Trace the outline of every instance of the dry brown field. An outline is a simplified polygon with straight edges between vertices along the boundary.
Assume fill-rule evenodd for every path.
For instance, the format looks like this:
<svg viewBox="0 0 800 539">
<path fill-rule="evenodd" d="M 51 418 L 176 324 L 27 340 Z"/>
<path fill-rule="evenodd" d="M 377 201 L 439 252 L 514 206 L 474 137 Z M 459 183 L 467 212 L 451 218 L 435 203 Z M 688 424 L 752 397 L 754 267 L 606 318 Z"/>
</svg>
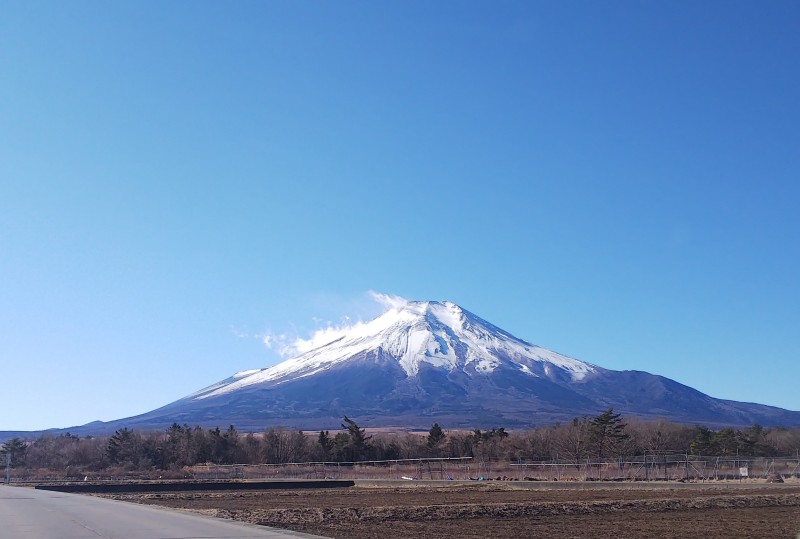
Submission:
<svg viewBox="0 0 800 539">
<path fill-rule="evenodd" d="M 706 484 L 577 484 L 501 482 L 443 484 L 418 482 L 400 484 L 365 481 L 352 488 L 335 489 L 119 494 L 108 496 L 117 499 L 200 512 L 205 514 L 337 538 L 415 538 L 456 539 L 493 537 L 578 538 L 613 537 L 617 539 L 650 538 L 797 538 L 800 531 L 800 484 L 730 483 Z"/>
</svg>

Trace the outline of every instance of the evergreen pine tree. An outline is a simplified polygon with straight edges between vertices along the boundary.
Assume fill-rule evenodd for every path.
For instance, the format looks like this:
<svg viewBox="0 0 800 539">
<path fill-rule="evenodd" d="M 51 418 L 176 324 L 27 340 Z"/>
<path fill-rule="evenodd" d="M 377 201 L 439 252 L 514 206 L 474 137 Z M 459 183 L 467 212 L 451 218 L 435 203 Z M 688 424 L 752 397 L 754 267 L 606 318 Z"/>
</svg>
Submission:
<svg viewBox="0 0 800 539">
<path fill-rule="evenodd" d="M 690 446 L 690 453 L 694 455 L 714 455 L 717 451 L 714 440 L 714 432 L 705 426 L 698 426 L 696 435 Z"/>
<path fill-rule="evenodd" d="M 436 449 L 446 436 L 444 432 L 438 424 L 439 423 L 434 423 L 430 429 L 427 439 L 427 446 L 430 451 Z"/>
<path fill-rule="evenodd" d="M 372 449 L 369 441 L 372 437 L 366 435 L 364 430 L 359 427 L 356 422 L 345 416 L 341 425 L 346 432 L 348 439 L 348 444 L 347 448 L 352 460 L 361 460 L 368 457 Z"/>
<path fill-rule="evenodd" d="M 6 459 L 10 456 L 11 467 L 20 467 L 24 465 L 27 448 L 27 444 L 21 438 L 15 437 L 5 442 L 0 449 L 0 464 L 4 468 L 6 464 Z"/>
<path fill-rule="evenodd" d="M 317 442 L 321 448 L 324 458 L 324 459 L 328 459 L 334 447 L 334 440 L 330 436 L 329 431 L 324 431 L 320 430 Z"/>
<path fill-rule="evenodd" d="M 598 458 L 602 458 L 608 455 L 618 444 L 626 440 L 630 437 L 625 431 L 627 426 L 623 421 L 620 414 L 614 414 L 611 407 L 607 411 L 591 419 L 589 429 L 591 443 L 595 453 Z"/>
</svg>

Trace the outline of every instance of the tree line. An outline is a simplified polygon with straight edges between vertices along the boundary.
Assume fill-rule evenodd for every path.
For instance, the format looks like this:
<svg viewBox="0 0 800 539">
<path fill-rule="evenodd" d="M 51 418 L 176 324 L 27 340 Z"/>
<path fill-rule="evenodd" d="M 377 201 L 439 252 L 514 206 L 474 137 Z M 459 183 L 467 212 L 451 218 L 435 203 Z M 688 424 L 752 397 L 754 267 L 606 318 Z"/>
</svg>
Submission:
<svg viewBox="0 0 800 539">
<path fill-rule="evenodd" d="M 70 434 L 40 437 L 34 440 L 12 439 L 3 444 L 0 455 L 10 454 L 12 467 L 30 470 L 54 470 L 71 476 L 100 471 L 174 471 L 197 464 L 272 464 L 300 462 L 348 462 L 436 457 L 468 457 L 530 461 L 556 460 L 575 462 L 588 459 L 621 458 L 646 454 L 671 452 L 710 456 L 795 456 L 800 450 L 800 429 L 766 428 L 758 425 L 740 429 L 684 425 L 665 421 L 626 420 L 610 409 L 594 417 L 577 418 L 567 423 L 511 432 L 502 428 L 446 431 L 436 423 L 425 433 L 369 433 L 349 417 L 344 417 L 339 431 L 308 432 L 275 428 L 258 433 L 241 434 L 233 425 L 225 429 L 173 424 L 164 431 L 139 431 L 123 428 L 108 436 L 78 438 Z"/>
</svg>

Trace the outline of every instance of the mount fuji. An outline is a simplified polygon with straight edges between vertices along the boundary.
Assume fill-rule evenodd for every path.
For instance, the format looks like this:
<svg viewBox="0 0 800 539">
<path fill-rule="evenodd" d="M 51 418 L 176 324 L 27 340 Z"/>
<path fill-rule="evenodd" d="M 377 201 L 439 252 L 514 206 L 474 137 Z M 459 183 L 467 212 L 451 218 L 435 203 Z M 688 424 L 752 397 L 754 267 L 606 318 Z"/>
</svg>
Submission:
<svg viewBox="0 0 800 539">
<path fill-rule="evenodd" d="M 108 427 L 156 428 L 176 422 L 214 426 L 232 424 L 241 429 L 262 429 L 268 425 L 307 429 L 336 427 L 344 415 L 356 418 L 361 426 L 427 428 L 435 421 L 450 428 L 519 427 L 547 424 L 600 413 L 609 408 L 629 416 L 714 425 L 800 425 L 800 413 L 769 406 L 716 399 L 667 378 L 639 371 L 614 371 L 553 352 L 519 339 L 451 302 L 417 301 L 395 307 L 370 322 L 359 324 L 325 344 L 269 368 L 241 372 L 161 408 L 142 415 L 104 424 Z"/>
</svg>

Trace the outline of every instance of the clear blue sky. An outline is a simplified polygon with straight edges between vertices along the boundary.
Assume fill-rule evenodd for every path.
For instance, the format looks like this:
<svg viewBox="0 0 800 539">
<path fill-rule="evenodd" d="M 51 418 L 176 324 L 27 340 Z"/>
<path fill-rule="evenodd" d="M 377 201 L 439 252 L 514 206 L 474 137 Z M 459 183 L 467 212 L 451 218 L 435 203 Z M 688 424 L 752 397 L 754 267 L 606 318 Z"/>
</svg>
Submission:
<svg viewBox="0 0 800 539">
<path fill-rule="evenodd" d="M 0 9 L 0 430 L 62 427 L 129 416 L 158 407 L 239 371 L 274 364 L 281 358 L 259 336 L 284 333 L 304 338 L 322 325 L 378 314 L 368 289 L 415 299 L 449 299 L 529 342 L 608 368 L 645 370 L 675 379 L 714 396 L 800 409 L 800 245 L 800 3 L 793 1 L 523 2 L 53 2 L 3 1 Z"/>
</svg>

